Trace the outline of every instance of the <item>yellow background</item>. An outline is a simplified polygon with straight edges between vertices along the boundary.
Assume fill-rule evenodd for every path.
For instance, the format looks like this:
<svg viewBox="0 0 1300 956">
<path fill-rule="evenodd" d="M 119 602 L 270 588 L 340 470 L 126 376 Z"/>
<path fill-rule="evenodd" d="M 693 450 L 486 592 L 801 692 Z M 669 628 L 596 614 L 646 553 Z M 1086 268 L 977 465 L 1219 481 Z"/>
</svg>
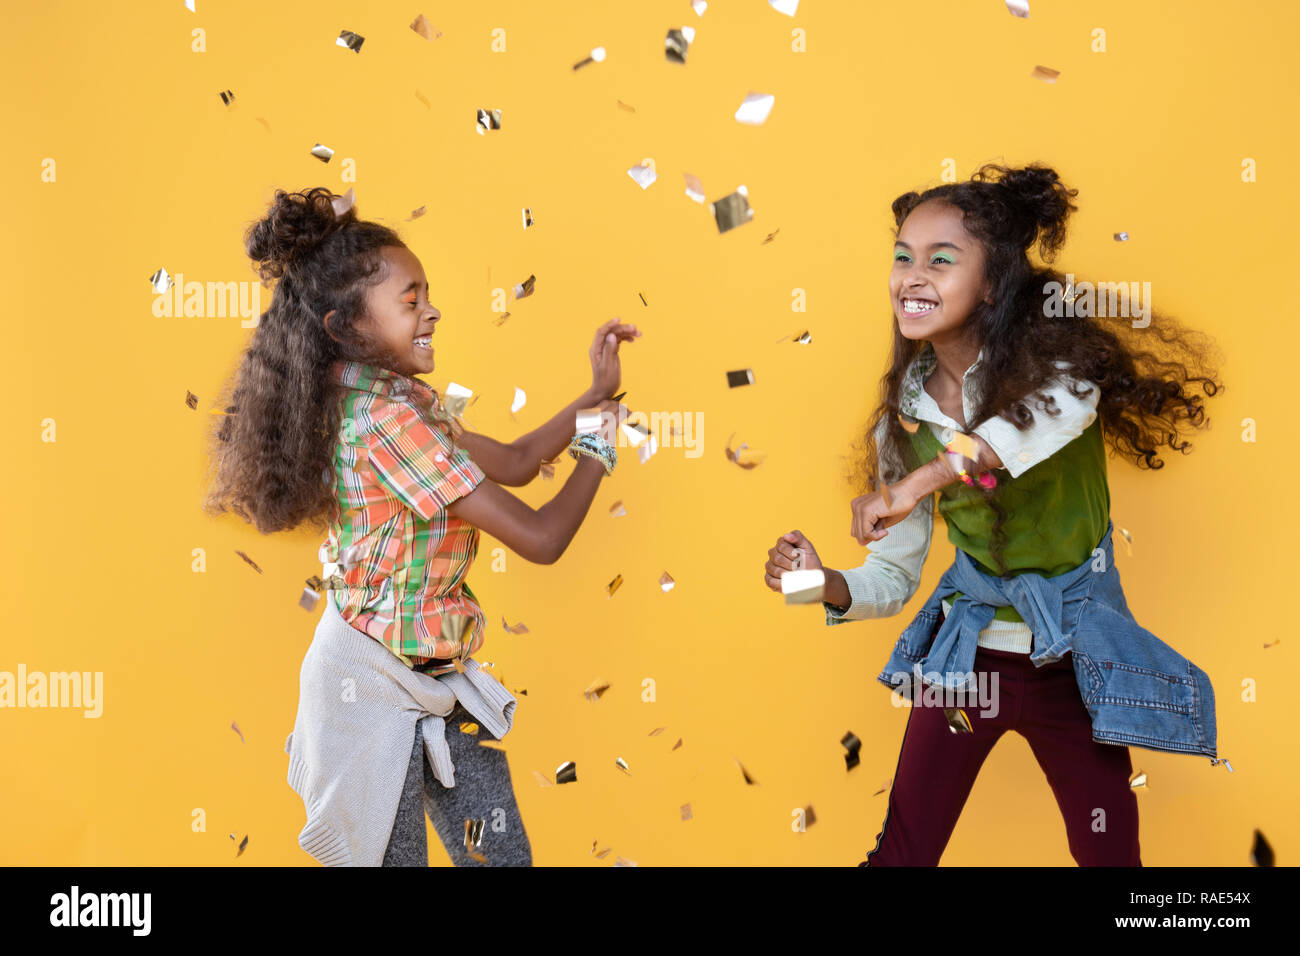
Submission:
<svg viewBox="0 0 1300 956">
<path fill-rule="evenodd" d="M 14 8 L 0 36 L 4 105 L 6 404 L 3 576 L 7 600 L 0 669 L 104 671 L 104 716 L 57 709 L 1 711 L 0 863 L 313 865 L 296 841 L 305 810 L 284 779 L 300 662 L 318 617 L 297 607 L 303 579 L 320 570 L 314 533 L 262 537 L 236 519 L 213 521 L 199 512 L 207 409 L 251 333 L 234 318 L 154 318 L 148 278 L 159 266 L 199 282 L 253 279 L 240 240 L 276 188 L 355 187 L 360 214 L 396 225 L 423 263 L 441 312 L 433 385 L 455 380 L 480 394 L 469 424 L 504 440 L 537 426 L 586 387 L 592 330 L 616 314 L 645 330 L 622 362 L 630 408 L 704 413 L 704 456 L 666 448 L 644 466 L 628 451 L 560 563 L 540 568 L 515 557 L 493 574 L 487 536 L 470 580 L 494 626 L 484 653 L 512 688 L 527 688 L 505 743 L 537 865 L 855 864 L 876 841 L 907 715 L 874 679 L 897 636 L 953 558 L 940 524 L 921 588 L 902 616 L 826 628 L 820 608 L 788 607 L 761 583 L 766 551 L 783 531 L 803 529 L 830 566 L 856 566 L 865 553 L 850 538 L 845 456 L 872 406 L 889 343 L 890 200 L 937 183 L 946 157 L 964 179 L 983 161 L 1048 162 L 1081 194 L 1061 266 L 1090 279 L 1151 282 L 1156 306 L 1217 337 L 1228 391 L 1209 405 L 1216 426 L 1157 475 L 1112 459 L 1113 520 L 1132 531 L 1133 555 L 1116 548 L 1134 616 L 1210 673 L 1218 696 L 1219 745 L 1236 772 L 1203 759 L 1132 750 L 1151 787 L 1139 795 L 1144 863 L 1245 865 L 1256 826 L 1287 864 L 1297 841 L 1291 548 L 1297 458 L 1290 423 L 1295 331 L 1297 8 L 1287 3 L 1033 1 L 1031 20 L 1014 19 L 998 0 L 871 4 L 806 0 L 793 20 L 757 0 L 716 0 L 699 19 L 684 0 L 626 3 L 278 3 L 169 0 L 144 4 L 44 3 Z M 1072 865 L 1056 802 L 1023 737 L 1007 735 L 984 766 L 943 863 Z M 725 235 L 684 193 L 683 172 L 702 178 L 709 201 L 748 186 L 754 221 Z M 490 295 L 533 274 L 537 290 L 496 327 Z M 765 126 L 742 126 L 731 116 L 750 90 L 776 95 Z M 665 62 L 664 33 L 687 23 L 698 29 L 685 66 Z M 744 472 L 722 454 L 730 433 L 768 457 Z M 532 775 L 576 760 L 578 783 L 542 790 Z M 520 490 L 534 507 L 550 499 L 572 467 L 567 455 L 556 478 Z M 849 729 L 863 739 L 861 766 L 846 774 L 839 739 Z M 654 157 L 660 180 L 643 192 L 625 171 Z M 502 109 L 502 130 L 475 135 L 477 108 Z M 443 35 L 427 43 L 407 27 L 421 9 Z M 732 391 L 723 373 L 748 366 L 757 383 Z M 795 834 L 792 810 L 812 803 L 818 822 Z M 334 45 L 341 28 L 366 37 L 359 55 Z M 609 58 L 575 72 L 570 66 L 598 44 Z M 612 685 L 597 704 L 581 693 L 598 676 Z M 1055 85 L 1030 78 L 1036 63 L 1062 71 Z M 1258 183 L 1241 182 L 1242 158 L 1258 160 Z M 308 154 L 317 141 L 337 150 L 328 166 Z M 793 289 L 807 290 L 807 314 L 791 312 Z M 508 408 L 518 385 L 529 401 L 513 420 Z M 1243 680 L 1258 681 L 1258 702 L 1240 701 Z M 206 549 L 207 573 L 192 572 L 192 549 Z M 657 681 L 657 703 L 641 702 L 643 679 Z M 206 30 L 206 53 L 191 52 L 193 27 Z M 1094 28 L 1106 30 L 1107 52 L 1089 50 Z M 794 27 L 806 31 L 807 52 L 790 51 Z M 57 441 L 40 441 L 44 418 L 56 419 Z M 345 157 L 356 159 L 356 184 L 340 179 Z M 40 181 L 44 158 L 57 161 L 56 182 Z M 1258 442 L 1242 441 L 1244 418 L 1257 422 Z M 206 832 L 191 831 L 193 809 L 206 811 Z M 251 838 L 238 861 L 229 832 Z M 811 345 L 777 342 L 809 328 Z M 505 635 L 502 615 L 531 633 Z M 746 787 L 733 757 L 759 782 Z"/>
</svg>

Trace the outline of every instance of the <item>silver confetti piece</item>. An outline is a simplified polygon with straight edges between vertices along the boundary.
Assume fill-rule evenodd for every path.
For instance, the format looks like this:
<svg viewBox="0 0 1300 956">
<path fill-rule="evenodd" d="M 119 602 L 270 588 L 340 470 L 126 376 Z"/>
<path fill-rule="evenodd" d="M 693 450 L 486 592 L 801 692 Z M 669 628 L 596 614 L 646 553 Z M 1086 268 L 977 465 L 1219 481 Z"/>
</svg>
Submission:
<svg viewBox="0 0 1300 956">
<path fill-rule="evenodd" d="M 1022 18 L 1028 18 L 1030 14 L 1028 0 L 1006 0 L 1006 6 L 1010 13 L 1014 16 Z"/>
<path fill-rule="evenodd" d="M 150 277 L 150 281 L 155 293 L 165 293 L 172 287 L 172 278 L 164 268 L 160 268 Z"/>
<path fill-rule="evenodd" d="M 334 154 L 334 150 L 322 144 L 318 143 L 313 146 L 310 154 L 319 159 L 327 164 Z"/>
<path fill-rule="evenodd" d="M 353 32 L 346 30 L 342 30 L 336 41 L 336 45 L 359 53 L 361 47 L 364 42 L 364 38 Z"/>
<path fill-rule="evenodd" d="M 669 29 L 665 41 L 665 49 L 666 59 L 670 62 L 685 64 L 688 50 L 695 34 L 694 28 L 687 26 L 677 29 Z"/>
<path fill-rule="evenodd" d="M 477 109 L 476 131 L 481 135 L 490 130 L 496 130 L 501 128 L 501 110 L 491 110 Z"/>
<path fill-rule="evenodd" d="M 1129 235 L 1126 231 L 1124 232 L 1119 232 L 1114 234 L 1114 241 L 1126 241 L 1129 239 Z"/>
</svg>

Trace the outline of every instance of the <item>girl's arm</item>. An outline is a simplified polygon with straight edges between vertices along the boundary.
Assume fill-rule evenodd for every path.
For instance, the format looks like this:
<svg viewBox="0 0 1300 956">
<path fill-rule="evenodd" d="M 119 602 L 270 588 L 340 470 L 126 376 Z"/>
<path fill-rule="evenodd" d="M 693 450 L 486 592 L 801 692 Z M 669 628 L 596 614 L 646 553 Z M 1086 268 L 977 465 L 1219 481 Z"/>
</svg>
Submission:
<svg viewBox="0 0 1300 956">
<path fill-rule="evenodd" d="M 591 388 L 564 408 L 543 425 L 507 444 L 483 435 L 466 431 L 461 434 L 459 441 L 489 479 L 500 485 L 516 487 L 528 484 L 539 472 L 541 463 L 557 456 L 568 446 L 576 430 L 577 413 L 580 409 L 596 407 L 605 396 L 597 396 Z"/>
<path fill-rule="evenodd" d="M 526 560 L 540 564 L 552 564 L 564 553 L 586 515 L 605 470 L 601 462 L 582 454 L 573 472 L 560 491 L 552 500 L 538 509 L 534 509 L 490 479 L 482 481 L 469 493 L 451 503 L 446 510 L 496 538 Z"/>
</svg>

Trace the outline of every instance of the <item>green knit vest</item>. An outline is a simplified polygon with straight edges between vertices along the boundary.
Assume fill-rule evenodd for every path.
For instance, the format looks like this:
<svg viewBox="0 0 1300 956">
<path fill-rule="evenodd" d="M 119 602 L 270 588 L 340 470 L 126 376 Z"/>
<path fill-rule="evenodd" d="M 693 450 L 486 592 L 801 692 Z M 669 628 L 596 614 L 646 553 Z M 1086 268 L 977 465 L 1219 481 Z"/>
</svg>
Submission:
<svg viewBox="0 0 1300 956">
<path fill-rule="evenodd" d="M 986 574 L 1010 577 L 1032 571 L 1049 578 L 1074 569 L 1090 558 L 1106 530 L 1110 512 L 1105 450 L 1099 417 L 1076 439 L 1012 480 L 1006 470 L 998 470 L 994 499 L 1004 514 L 1003 563 L 1000 567 L 993 555 L 991 537 L 996 515 L 979 490 L 957 480 L 940 491 L 938 508 L 947 525 L 949 542 L 970 556 Z M 911 469 L 935 458 L 944 446 L 924 421 L 910 438 Z M 994 620 L 1024 621 L 1012 606 L 997 608 Z M 955 601 L 960 591 L 948 600 Z"/>
</svg>

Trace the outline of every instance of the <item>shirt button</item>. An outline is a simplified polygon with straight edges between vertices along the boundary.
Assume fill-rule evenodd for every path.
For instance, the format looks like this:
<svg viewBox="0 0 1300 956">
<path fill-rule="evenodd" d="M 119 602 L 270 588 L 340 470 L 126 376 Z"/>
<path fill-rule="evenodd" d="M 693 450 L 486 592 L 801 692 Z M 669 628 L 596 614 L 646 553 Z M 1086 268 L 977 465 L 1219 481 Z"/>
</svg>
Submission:
<svg viewBox="0 0 1300 956">
<path fill-rule="evenodd" d="M 1085 421 L 1085 427 L 1091 425 L 1095 420 L 1097 416 L 1095 412 L 1091 412 Z"/>
<path fill-rule="evenodd" d="M 1025 452 L 1021 452 L 1019 455 L 1019 460 L 1023 462 L 1028 462 L 1030 457 L 1029 454 Z"/>
<path fill-rule="evenodd" d="M 945 427 L 942 432 L 942 439 L 945 444 L 951 440 L 953 435 L 952 429 L 948 427 Z"/>
<path fill-rule="evenodd" d="M 445 455 L 441 452 L 437 452 L 434 457 L 435 462 L 441 463 L 445 461 Z"/>
</svg>

